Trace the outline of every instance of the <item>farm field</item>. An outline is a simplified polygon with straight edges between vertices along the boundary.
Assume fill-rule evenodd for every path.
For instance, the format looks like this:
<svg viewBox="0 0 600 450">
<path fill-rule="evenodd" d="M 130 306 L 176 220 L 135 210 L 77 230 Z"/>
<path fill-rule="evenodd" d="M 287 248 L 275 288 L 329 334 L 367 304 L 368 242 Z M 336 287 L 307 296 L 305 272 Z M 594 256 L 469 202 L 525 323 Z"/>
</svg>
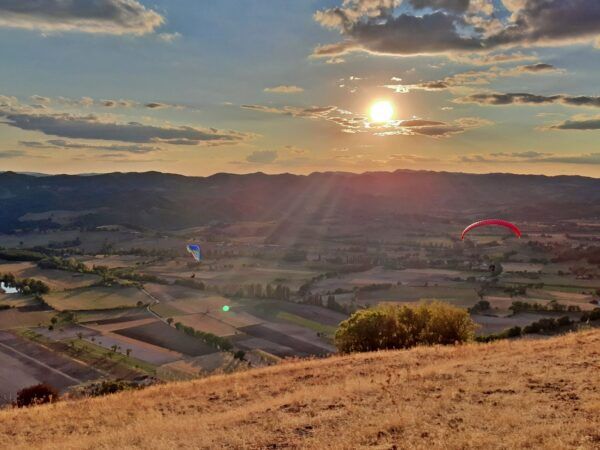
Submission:
<svg viewBox="0 0 600 450">
<path fill-rule="evenodd" d="M 46 302 L 58 311 L 67 310 L 77 311 L 80 310 L 95 310 L 136 307 L 140 303 L 144 304 L 149 302 L 150 300 L 143 292 L 134 287 L 95 287 L 71 290 L 71 291 L 51 293 L 45 296 Z"/>
<path fill-rule="evenodd" d="M 194 328 L 195 330 L 199 330 L 217 335 L 222 337 L 235 335 L 239 333 L 236 328 L 228 324 L 218 320 L 204 313 L 200 313 L 196 314 L 192 314 L 177 316 L 173 316 L 174 323 L 180 322 L 184 325 Z"/>
<path fill-rule="evenodd" d="M 206 344 L 201 340 L 181 332 L 161 321 L 158 321 L 153 323 L 115 331 L 115 333 L 129 338 L 134 339 L 173 351 L 177 352 L 190 356 L 201 356 L 217 352 L 218 351 Z"/>
<path fill-rule="evenodd" d="M 55 353 L 41 346 L 4 331 L 0 331 L 0 405 L 9 402 L 14 399 L 17 391 L 23 387 L 30 386 L 43 381 L 50 383 L 61 391 L 71 386 L 87 381 L 97 379 L 102 376 L 98 371 L 64 356 Z"/>
<path fill-rule="evenodd" d="M 450 286 L 394 286 L 389 289 L 385 289 L 370 291 L 363 291 L 359 292 L 357 301 L 362 304 L 376 304 L 382 302 L 407 302 L 411 303 L 426 300 L 437 299 L 447 301 L 457 306 L 465 307 L 469 307 L 476 303 L 479 299 L 474 285 L 473 287 L 457 284 Z"/>
<path fill-rule="evenodd" d="M 519 313 L 513 316 L 501 317 L 496 317 L 484 315 L 473 315 L 473 320 L 481 327 L 477 330 L 477 334 L 482 335 L 498 333 L 508 328 L 514 327 L 516 326 L 523 327 L 544 318 L 555 318 L 569 314 L 562 313 L 558 314 L 556 313 L 536 312 L 534 313 Z M 576 314 L 573 318 L 577 318 Z"/>
<path fill-rule="evenodd" d="M 211 270 L 212 264 L 208 261 L 196 268 L 187 267 L 188 258 L 182 258 L 163 264 L 154 264 L 139 268 L 141 272 L 159 276 L 168 279 L 189 279 L 193 274 L 196 281 L 201 281 L 206 284 L 217 285 L 233 284 L 240 285 L 251 283 L 270 284 L 284 283 L 296 289 L 306 280 L 318 274 L 314 271 L 297 265 L 287 264 L 271 264 L 267 265 L 262 261 L 257 262 L 247 259 L 228 258 L 224 264 L 234 266 L 221 269 L 220 265 L 215 264 L 215 268 Z M 256 267 L 255 264 L 261 264 L 261 267 Z"/>
<path fill-rule="evenodd" d="M 51 317 L 56 313 L 49 311 L 21 311 L 16 308 L 9 309 L 0 311 L 0 330 L 28 327 L 34 327 L 40 324 L 45 325 L 49 325 Z"/>
<path fill-rule="evenodd" d="M 84 258 L 78 259 L 90 269 L 96 266 L 103 266 L 110 269 L 128 267 L 135 267 L 149 260 L 149 258 L 140 257 L 135 255 L 112 255 L 106 256 L 102 255 L 102 256 Z"/>
<path fill-rule="evenodd" d="M 275 329 L 272 326 L 266 325 L 256 325 L 240 328 L 241 331 L 253 337 L 276 343 L 291 348 L 294 352 L 294 353 L 301 356 L 317 355 L 322 356 L 331 352 L 323 346 L 311 343 L 292 335 L 281 332 L 281 326 L 279 330 Z M 287 332 L 291 329 L 293 330 L 293 325 L 288 325 Z M 274 353 L 278 356 L 287 356 L 279 354 Z M 267 351 L 269 350 L 263 349 L 261 349 Z"/>
<path fill-rule="evenodd" d="M 379 267 L 367 271 L 349 274 L 335 278 L 330 278 L 321 280 L 315 284 L 315 288 L 318 292 L 333 291 L 338 288 L 358 287 L 379 284 L 391 284 L 422 285 L 426 283 L 429 285 L 439 283 L 448 283 L 453 278 L 461 277 L 465 278 L 470 274 L 460 271 L 436 269 L 416 269 L 390 270 Z"/>
<path fill-rule="evenodd" d="M 105 333 L 100 336 L 95 336 L 93 342 L 89 337 L 85 340 L 99 346 L 108 349 L 116 345 L 121 353 L 124 353 L 130 349 L 130 356 L 137 359 L 147 362 L 154 365 L 160 365 L 165 364 L 182 359 L 183 355 L 181 353 L 168 350 L 162 347 L 114 333 Z"/>
<path fill-rule="evenodd" d="M 101 277 L 91 274 L 75 273 L 61 270 L 43 269 L 38 268 L 35 263 L 27 262 L 12 263 L 8 262 L 6 263 L 0 263 L 0 273 L 12 273 L 18 278 L 32 278 L 43 281 L 54 291 L 61 291 L 69 289 L 75 289 L 90 286 L 99 282 Z"/>
<path fill-rule="evenodd" d="M 93 310 L 77 311 L 77 320 L 88 325 L 92 324 L 97 325 L 116 324 L 128 321 L 155 318 L 144 308 L 131 308 L 127 309 L 121 309 Z"/>
</svg>

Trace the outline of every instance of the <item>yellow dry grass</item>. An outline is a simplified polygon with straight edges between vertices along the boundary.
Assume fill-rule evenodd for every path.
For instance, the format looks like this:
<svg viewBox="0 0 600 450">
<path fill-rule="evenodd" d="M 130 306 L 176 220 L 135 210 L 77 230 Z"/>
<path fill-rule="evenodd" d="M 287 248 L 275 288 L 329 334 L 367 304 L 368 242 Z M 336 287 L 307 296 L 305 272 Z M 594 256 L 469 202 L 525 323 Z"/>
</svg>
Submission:
<svg viewBox="0 0 600 450">
<path fill-rule="evenodd" d="M 425 348 L 334 357 L 327 359 L 286 363 L 266 368 L 155 387 L 143 391 L 122 393 L 103 398 L 61 403 L 25 410 L 11 410 L 0 413 L 0 448 L 103 449 L 128 448 L 269 448 L 352 449 L 356 448 L 459 449 L 570 448 L 591 449 L 600 447 L 600 332 L 595 330 L 539 341 L 504 341 L 491 344 Z"/>
</svg>

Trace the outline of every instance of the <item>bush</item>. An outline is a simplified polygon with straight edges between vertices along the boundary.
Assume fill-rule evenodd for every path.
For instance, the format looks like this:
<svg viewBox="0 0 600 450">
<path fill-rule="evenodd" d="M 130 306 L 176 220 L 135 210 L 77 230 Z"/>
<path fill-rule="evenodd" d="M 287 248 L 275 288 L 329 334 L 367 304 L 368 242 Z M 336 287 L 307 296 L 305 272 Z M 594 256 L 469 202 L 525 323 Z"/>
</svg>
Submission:
<svg viewBox="0 0 600 450">
<path fill-rule="evenodd" d="M 45 383 L 39 384 L 24 388 L 17 392 L 16 405 L 18 407 L 27 407 L 47 403 L 51 403 L 59 400 L 59 393 L 55 388 Z"/>
<path fill-rule="evenodd" d="M 185 325 L 179 322 L 175 323 L 175 329 L 182 331 L 188 335 L 194 337 L 198 338 L 202 340 L 209 345 L 221 351 L 229 351 L 233 349 L 233 346 L 229 340 L 223 337 L 218 336 L 211 333 L 200 331 L 193 328 Z"/>
<path fill-rule="evenodd" d="M 580 321 L 583 322 L 593 321 L 600 320 L 600 308 L 595 308 L 591 311 L 586 312 L 581 316 Z"/>
<path fill-rule="evenodd" d="M 407 348 L 422 344 L 430 345 L 437 344 L 451 344 L 473 340 L 476 325 L 471 319 L 467 311 L 441 302 L 433 302 L 415 307 L 384 305 L 371 309 L 358 311 L 345 321 L 341 323 L 335 335 L 335 345 L 341 353 Z"/>
</svg>

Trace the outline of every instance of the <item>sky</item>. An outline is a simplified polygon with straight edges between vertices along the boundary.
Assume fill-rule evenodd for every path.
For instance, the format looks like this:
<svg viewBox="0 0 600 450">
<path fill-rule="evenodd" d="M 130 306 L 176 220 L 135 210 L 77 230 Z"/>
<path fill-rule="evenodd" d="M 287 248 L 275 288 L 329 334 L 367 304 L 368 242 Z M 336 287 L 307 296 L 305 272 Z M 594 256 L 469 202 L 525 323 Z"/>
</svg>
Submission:
<svg viewBox="0 0 600 450">
<path fill-rule="evenodd" d="M 600 1 L 594 0 L 151 0 L 0 0 L 0 170 L 51 173 L 83 173 L 157 171 L 203 176 L 221 172 L 309 173 L 317 171 L 390 171 L 401 169 L 473 172 L 505 172 L 554 175 L 570 174 L 600 177 Z"/>
</svg>

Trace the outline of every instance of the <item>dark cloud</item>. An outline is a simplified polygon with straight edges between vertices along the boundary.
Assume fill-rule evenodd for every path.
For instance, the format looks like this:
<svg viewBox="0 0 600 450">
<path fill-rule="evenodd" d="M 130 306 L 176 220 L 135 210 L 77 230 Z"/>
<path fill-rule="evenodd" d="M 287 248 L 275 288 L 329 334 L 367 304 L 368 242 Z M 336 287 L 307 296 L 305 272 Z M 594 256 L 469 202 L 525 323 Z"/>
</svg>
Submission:
<svg viewBox="0 0 600 450">
<path fill-rule="evenodd" d="M 540 45 L 569 45 L 577 42 L 590 41 L 600 35 L 600 2 L 596 0 L 513 0 L 503 2 L 513 12 L 508 17 L 498 2 L 458 0 L 409 0 L 413 6 L 424 12 L 419 14 L 403 13 L 395 14 L 395 7 L 401 2 L 372 2 L 369 9 L 358 7 L 362 2 L 344 1 L 342 6 L 317 12 L 314 19 L 322 25 L 340 31 L 344 39 L 340 42 L 316 48 L 313 55 L 332 57 L 354 51 L 391 55 L 452 54 L 468 52 L 487 52 L 504 47 L 520 47 Z"/>
<path fill-rule="evenodd" d="M 5 151 L 0 151 L 0 159 L 9 159 L 22 157 L 27 156 L 26 153 L 20 150 L 3 150 Z"/>
<path fill-rule="evenodd" d="M 531 72 L 535 73 L 551 71 L 556 71 L 557 69 L 556 67 L 550 64 L 542 63 L 537 63 L 539 64 L 525 65 L 520 67 L 520 70 L 524 72 Z"/>
<path fill-rule="evenodd" d="M 278 157 L 278 151 L 263 150 L 265 151 L 255 151 L 250 154 L 246 157 L 246 161 L 251 163 L 268 164 L 273 163 Z"/>
<path fill-rule="evenodd" d="M 151 103 L 147 103 L 144 105 L 146 108 L 153 109 L 160 109 L 167 108 L 171 105 L 163 104 L 165 103 L 153 102 L 149 102 Z"/>
<path fill-rule="evenodd" d="M 592 118 L 578 118 L 567 120 L 557 124 L 549 126 L 549 129 L 558 130 L 570 130 L 587 131 L 600 130 L 600 117 L 594 117 Z"/>
<path fill-rule="evenodd" d="M 119 35 L 126 34 L 140 35 L 152 32 L 164 23 L 164 18 L 156 12 L 143 6 L 138 0 L 11 0 L 0 0 L 0 27 L 24 28 L 46 32 L 58 32 L 73 31 L 91 33 L 115 34 Z"/>
<path fill-rule="evenodd" d="M 487 46 L 537 44 L 567 44 L 597 37 L 600 33 L 600 3 L 596 0 L 522 0 L 520 8 L 514 12 L 510 24 L 485 40 Z"/>
<path fill-rule="evenodd" d="M 232 131 L 221 131 L 213 128 L 203 129 L 186 126 L 178 127 L 171 127 L 141 124 L 136 122 L 121 123 L 104 120 L 94 115 L 81 116 L 64 113 L 41 113 L 22 110 L 15 111 L 0 111 L 0 117 L 4 117 L 3 123 L 23 130 L 37 131 L 48 135 L 74 139 L 107 140 L 134 143 L 163 143 L 179 145 L 184 141 L 191 145 L 207 145 L 236 144 L 251 138 L 249 134 Z"/>
<path fill-rule="evenodd" d="M 600 97 L 586 96 L 571 96 L 559 94 L 549 96 L 539 95 L 528 93 L 479 93 L 455 99 L 456 103 L 474 103 L 484 105 L 501 105 L 524 104 L 536 105 L 545 104 L 553 104 L 553 103 L 571 106 L 600 107 Z"/>
<path fill-rule="evenodd" d="M 419 9 L 423 9 L 428 8 L 436 10 L 442 9 L 448 11 L 459 13 L 463 13 L 466 12 L 470 5 L 470 0 L 409 0 L 409 2 L 414 8 Z"/>
<path fill-rule="evenodd" d="M 43 142 L 39 141 L 20 141 L 19 144 L 26 147 L 37 149 L 67 149 L 90 150 L 96 150 L 118 152 L 142 154 L 160 150 L 160 147 L 137 145 L 120 145 L 116 144 L 110 145 L 96 145 L 88 144 L 56 139 L 57 140 L 48 140 Z"/>
<path fill-rule="evenodd" d="M 598 165 L 600 165 L 600 153 L 590 153 L 586 154 L 571 156 L 555 156 L 542 159 L 537 162 L 568 164 Z"/>
<path fill-rule="evenodd" d="M 531 151 L 529 152 L 495 153 L 484 155 L 473 154 L 471 155 L 465 155 L 459 158 L 459 161 L 465 163 L 519 163 L 542 164 L 571 164 L 592 165 L 600 164 L 600 153 L 593 153 L 570 155 L 557 155 L 555 154 Z"/>
<path fill-rule="evenodd" d="M 441 12 L 437 12 L 419 17 L 405 14 L 395 17 L 389 17 L 383 22 L 370 20 L 359 22 L 347 28 L 344 32 L 349 40 L 336 44 L 318 47 L 314 52 L 314 56 L 335 56 L 358 50 L 364 50 L 372 53 L 394 55 L 409 55 L 442 53 L 456 50 L 471 51 L 483 49 L 483 44 L 478 39 L 460 35 L 455 26 L 456 18 Z"/>
</svg>

